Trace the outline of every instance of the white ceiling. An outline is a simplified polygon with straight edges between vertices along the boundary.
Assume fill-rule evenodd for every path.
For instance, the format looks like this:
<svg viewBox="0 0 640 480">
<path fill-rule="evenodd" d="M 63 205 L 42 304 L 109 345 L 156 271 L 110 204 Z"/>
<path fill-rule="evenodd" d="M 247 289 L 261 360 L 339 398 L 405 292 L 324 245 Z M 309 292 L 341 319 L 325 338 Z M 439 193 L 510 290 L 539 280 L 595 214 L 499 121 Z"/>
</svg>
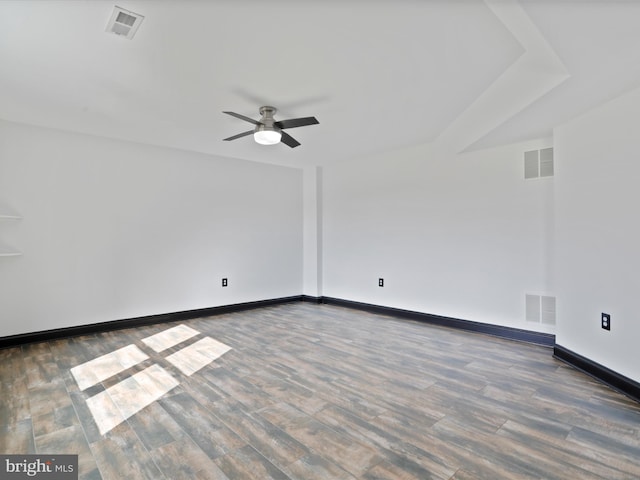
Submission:
<svg viewBox="0 0 640 480">
<path fill-rule="evenodd" d="M 554 126 L 640 84 L 640 2 L 531 0 L 518 3 L 510 0 L 396 0 L 392 1 L 328 0 L 216 0 L 83 0 L 0 0 L 0 119 L 224 156 L 291 166 L 324 165 L 345 159 L 430 142 L 444 142 L 461 151 L 550 135 Z M 321 124 L 287 131 L 303 144 L 296 148 L 256 145 L 250 136 L 226 143 L 221 139 L 251 129 L 251 125 L 221 113 L 225 109 L 258 119 L 258 107 L 266 104 L 278 107 L 277 119 L 316 115 Z M 146 17 L 133 41 L 104 32 L 115 4 Z"/>
</svg>

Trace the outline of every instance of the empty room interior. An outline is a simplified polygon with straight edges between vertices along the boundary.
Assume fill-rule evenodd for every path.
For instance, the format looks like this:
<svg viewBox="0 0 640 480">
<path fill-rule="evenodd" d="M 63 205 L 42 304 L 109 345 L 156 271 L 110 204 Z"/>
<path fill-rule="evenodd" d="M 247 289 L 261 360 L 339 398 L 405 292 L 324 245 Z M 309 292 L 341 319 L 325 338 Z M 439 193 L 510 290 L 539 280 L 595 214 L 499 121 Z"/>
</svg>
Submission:
<svg viewBox="0 0 640 480">
<path fill-rule="evenodd" d="M 30 464 L 78 479 L 328 479 L 363 480 L 640 479 L 640 221 L 640 2 L 593 0 L 206 1 L 202 0 L 3 0 L 0 11 L 0 478 L 25 478 Z"/>
</svg>

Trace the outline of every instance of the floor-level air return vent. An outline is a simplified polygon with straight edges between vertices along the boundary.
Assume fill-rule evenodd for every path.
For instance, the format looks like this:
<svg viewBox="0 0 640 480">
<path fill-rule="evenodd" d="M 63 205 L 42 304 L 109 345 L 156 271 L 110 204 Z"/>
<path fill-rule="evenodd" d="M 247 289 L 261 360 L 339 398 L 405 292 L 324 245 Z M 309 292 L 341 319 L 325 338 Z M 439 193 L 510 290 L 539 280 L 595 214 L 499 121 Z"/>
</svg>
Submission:
<svg viewBox="0 0 640 480">
<path fill-rule="evenodd" d="M 556 298 L 552 296 L 526 294 L 525 298 L 526 304 L 526 322 L 540 323 L 548 325 L 556 325 Z"/>
<path fill-rule="evenodd" d="M 524 173 L 525 179 L 529 179 L 543 177 L 549 177 L 554 175 L 554 167 L 553 148 L 547 148 L 543 149 L 524 152 Z"/>
<path fill-rule="evenodd" d="M 133 38 L 144 18 L 142 15 L 123 9 L 117 6 L 115 6 L 111 17 L 107 25 L 106 31 L 129 39 Z"/>
</svg>

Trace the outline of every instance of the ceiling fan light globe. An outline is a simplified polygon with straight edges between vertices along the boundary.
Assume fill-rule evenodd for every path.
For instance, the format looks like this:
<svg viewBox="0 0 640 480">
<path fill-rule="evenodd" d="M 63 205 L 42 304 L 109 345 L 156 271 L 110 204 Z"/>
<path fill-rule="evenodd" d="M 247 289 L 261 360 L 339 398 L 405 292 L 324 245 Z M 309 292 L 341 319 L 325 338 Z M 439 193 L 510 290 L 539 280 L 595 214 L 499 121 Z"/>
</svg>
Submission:
<svg viewBox="0 0 640 480">
<path fill-rule="evenodd" d="M 272 130 L 261 130 L 254 133 L 254 140 L 258 143 L 264 145 L 273 145 L 279 143 L 281 140 L 281 132 Z"/>
</svg>

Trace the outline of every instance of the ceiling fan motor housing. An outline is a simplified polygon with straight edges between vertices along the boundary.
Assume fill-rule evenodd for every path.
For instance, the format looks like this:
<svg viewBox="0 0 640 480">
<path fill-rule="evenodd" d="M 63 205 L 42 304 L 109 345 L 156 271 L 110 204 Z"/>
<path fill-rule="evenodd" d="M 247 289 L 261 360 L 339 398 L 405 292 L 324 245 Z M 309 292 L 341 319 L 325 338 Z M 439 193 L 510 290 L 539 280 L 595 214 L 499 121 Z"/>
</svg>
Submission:
<svg viewBox="0 0 640 480">
<path fill-rule="evenodd" d="M 274 131 L 279 132 L 282 130 L 280 128 L 274 125 L 275 121 L 273 117 L 277 110 L 275 107 L 269 106 L 262 106 L 259 110 L 260 116 L 261 114 L 260 124 L 256 125 L 255 132 L 264 131 Z"/>
</svg>

